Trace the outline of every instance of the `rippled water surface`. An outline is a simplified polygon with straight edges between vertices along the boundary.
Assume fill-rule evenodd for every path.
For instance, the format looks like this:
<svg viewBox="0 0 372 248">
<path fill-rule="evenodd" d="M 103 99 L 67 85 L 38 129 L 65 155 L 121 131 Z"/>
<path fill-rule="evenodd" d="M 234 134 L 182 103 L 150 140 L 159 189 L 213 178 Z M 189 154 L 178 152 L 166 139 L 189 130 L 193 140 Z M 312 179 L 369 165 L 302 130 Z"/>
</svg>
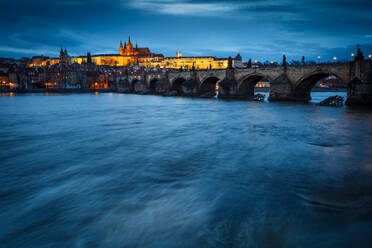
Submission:
<svg viewBox="0 0 372 248">
<path fill-rule="evenodd" d="M 95 94 L 52 95 L 34 94 L 7 96 L 0 96 L 0 247 L 312 247 L 372 247 L 372 111 L 364 109 L 320 107 L 313 104 L 268 103 L 114 94 Z M 314 100 L 321 96 L 326 93 L 313 93 Z"/>
</svg>

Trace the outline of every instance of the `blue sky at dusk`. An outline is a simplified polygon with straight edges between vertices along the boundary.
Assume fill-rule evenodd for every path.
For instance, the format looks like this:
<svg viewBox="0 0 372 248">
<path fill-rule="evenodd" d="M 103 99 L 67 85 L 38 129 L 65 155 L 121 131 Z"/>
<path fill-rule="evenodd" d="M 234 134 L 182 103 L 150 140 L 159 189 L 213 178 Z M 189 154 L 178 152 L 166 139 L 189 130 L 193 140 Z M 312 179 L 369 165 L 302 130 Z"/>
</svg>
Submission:
<svg viewBox="0 0 372 248">
<path fill-rule="evenodd" d="M 289 60 L 300 60 L 302 55 L 314 61 L 319 54 L 326 61 L 335 56 L 339 58 L 350 58 L 350 53 L 355 49 L 355 45 L 359 43 L 366 54 L 372 53 L 372 1 L 368 0 L 347 1 L 343 0 L 261 0 L 243 1 L 235 0 L 225 1 L 209 0 L 205 1 L 189 0 L 94 0 L 87 1 L 79 0 L 57 0 L 53 1 L 39 0 L 28 1 L 20 0 L 5 1 L 0 0 L 0 23 L 2 31 L 0 42 L 0 57 L 30 57 L 38 55 L 56 56 L 61 46 L 66 47 L 71 55 L 85 55 L 88 51 L 94 54 L 118 53 L 120 39 L 125 41 L 130 34 L 133 42 L 137 40 L 140 47 L 144 46 L 156 53 L 162 53 L 166 56 L 175 56 L 177 50 L 181 50 L 184 56 L 202 56 L 211 55 L 219 57 L 235 56 L 239 52 L 245 61 L 250 58 L 262 61 L 269 60 L 281 61 L 282 54 L 286 54 Z"/>
</svg>

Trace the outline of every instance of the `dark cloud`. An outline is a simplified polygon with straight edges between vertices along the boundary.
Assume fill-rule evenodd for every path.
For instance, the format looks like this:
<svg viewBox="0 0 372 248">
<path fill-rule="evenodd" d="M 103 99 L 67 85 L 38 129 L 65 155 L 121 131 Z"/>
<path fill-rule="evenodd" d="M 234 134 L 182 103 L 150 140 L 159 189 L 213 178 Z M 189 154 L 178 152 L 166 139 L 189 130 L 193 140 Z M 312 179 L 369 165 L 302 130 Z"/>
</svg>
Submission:
<svg viewBox="0 0 372 248">
<path fill-rule="evenodd" d="M 88 51 L 95 53 L 116 52 L 118 42 L 131 34 L 142 44 L 148 46 L 156 52 L 163 52 L 167 56 L 171 56 L 178 49 L 185 50 L 184 55 L 205 55 L 228 56 L 240 51 L 244 59 L 251 58 L 280 60 L 283 52 L 294 58 L 304 55 L 314 59 L 319 53 L 326 59 L 335 56 L 347 58 L 350 50 L 355 49 L 355 44 L 361 43 L 366 53 L 371 53 L 372 33 L 371 29 L 372 23 L 372 1 L 368 0 L 349 1 L 345 0 L 253 0 L 249 1 L 229 0 L 181 0 L 177 1 L 167 0 L 93 0 L 89 1 L 77 0 L 56 0 L 52 1 L 40 0 L 29 1 L 21 0 L 14 0 L 0 3 L 0 24 L 2 28 L 2 37 L 0 41 L 0 56 L 29 56 L 39 52 L 54 55 L 61 44 L 77 55 L 84 54 Z"/>
</svg>

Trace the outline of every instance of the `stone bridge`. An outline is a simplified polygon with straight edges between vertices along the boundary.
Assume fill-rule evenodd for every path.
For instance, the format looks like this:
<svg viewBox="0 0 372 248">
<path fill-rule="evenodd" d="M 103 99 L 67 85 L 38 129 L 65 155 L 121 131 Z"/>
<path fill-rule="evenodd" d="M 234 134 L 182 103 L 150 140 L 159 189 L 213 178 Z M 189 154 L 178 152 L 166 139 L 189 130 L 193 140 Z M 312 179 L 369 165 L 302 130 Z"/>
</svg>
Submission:
<svg viewBox="0 0 372 248">
<path fill-rule="evenodd" d="M 206 97 L 213 97 L 218 93 L 218 98 L 228 98 L 249 99 L 254 96 L 254 87 L 261 79 L 270 82 L 269 101 L 307 101 L 311 99 L 310 96 L 311 90 L 318 81 L 328 76 L 334 76 L 343 82 L 348 91 L 347 96 L 347 104 L 372 104 L 372 60 L 365 60 L 363 55 L 360 50 L 354 60 L 346 63 L 339 63 L 319 64 L 296 66 L 288 66 L 284 60 L 281 66 L 272 66 L 256 68 L 237 69 L 232 67 L 230 62 L 228 68 L 223 70 L 207 70 L 199 71 L 195 70 L 171 72 L 163 72 L 147 74 L 143 73 L 134 75 L 132 74 L 122 76 L 117 82 L 119 91 L 147 94 L 176 95 Z"/>
</svg>

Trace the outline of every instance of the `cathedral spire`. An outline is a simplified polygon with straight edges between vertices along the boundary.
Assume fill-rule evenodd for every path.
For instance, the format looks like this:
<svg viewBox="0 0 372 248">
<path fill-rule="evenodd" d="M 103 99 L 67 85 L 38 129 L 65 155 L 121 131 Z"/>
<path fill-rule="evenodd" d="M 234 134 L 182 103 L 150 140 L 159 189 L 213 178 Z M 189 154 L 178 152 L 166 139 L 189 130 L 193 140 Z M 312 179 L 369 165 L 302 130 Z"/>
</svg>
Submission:
<svg viewBox="0 0 372 248">
<path fill-rule="evenodd" d="M 119 52 L 120 55 L 124 55 L 124 50 L 123 46 L 122 41 L 120 41 L 120 45 Z"/>
<path fill-rule="evenodd" d="M 64 57 L 64 52 L 62 47 L 61 46 L 60 54 L 60 56 L 59 54 L 61 61 Z"/>
</svg>

